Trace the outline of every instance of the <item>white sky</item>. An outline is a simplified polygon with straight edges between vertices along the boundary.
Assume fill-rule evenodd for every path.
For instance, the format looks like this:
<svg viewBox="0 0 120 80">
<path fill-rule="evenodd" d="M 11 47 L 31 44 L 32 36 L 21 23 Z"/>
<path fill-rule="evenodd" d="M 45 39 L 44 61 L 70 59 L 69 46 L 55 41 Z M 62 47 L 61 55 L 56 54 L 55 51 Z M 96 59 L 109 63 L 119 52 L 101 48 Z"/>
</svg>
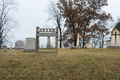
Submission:
<svg viewBox="0 0 120 80">
<path fill-rule="evenodd" d="M 13 43 L 11 44 L 14 45 L 14 44 L 17 40 L 21 40 L 25 41 L 25 39 L 30 37 L 35 38 L 36 36 L 36 26 L 42 27 L 46 27 L 47 24 L 50 27 L 56 27 L 56 26 L 52 24 L 53 23 L 47 21 L 48 17 L 48 15 L 47 10 L 46 12 L 48 6 L 49 0 L 16 0 L 16 2 L 17 2 L 19 6 L 18 7 L 19 10 L 14 14 L 15 19 L 18 21 L 19 25 L 19 27 L 18 27 L 15 29 L 14 29 L 12 33 L 15 36 L 9 41 Z M 120 0 L 108 0 L 108 4 L 110 4 L 106 7 L 104 7 L 104 10 L 107 12 L 111 13 L 113 17 L 114 21 L 115 20 L 119 17 L 120 17 L 120 10 L 119 12 L 120 6 Z M 45 44 L 43 44 L 44 46 L 47 42 L 45 41 L 48 41 L 44 38 L 40 39 L 43 41 L 41 42 Z M 58 1 L 56 0 L 51 0 L 54 1 Z"/>
</svg>

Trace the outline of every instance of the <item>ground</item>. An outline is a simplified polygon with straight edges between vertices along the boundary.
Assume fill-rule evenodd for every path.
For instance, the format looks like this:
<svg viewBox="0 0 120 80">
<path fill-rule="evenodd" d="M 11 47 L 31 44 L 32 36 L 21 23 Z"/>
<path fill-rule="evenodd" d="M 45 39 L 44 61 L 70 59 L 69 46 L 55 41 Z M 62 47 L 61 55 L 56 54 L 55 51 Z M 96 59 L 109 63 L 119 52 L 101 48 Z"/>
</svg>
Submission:
<svg viewBox="0 0 120 80">
<path fill-rule="evenodd" d="M 30 79 L 34 80 L 38 79 L 39 80 L 119 80 L 120 78 L 120 50 L 118 49 L 58 49 L 58 54 L 39 54 L 33 53 L 23 52 L 23 50 L 10 50 L 7 52 L 2 52 L 4 51 L 0 50 L 0 80 L 32 80 Z"/>
</svg>

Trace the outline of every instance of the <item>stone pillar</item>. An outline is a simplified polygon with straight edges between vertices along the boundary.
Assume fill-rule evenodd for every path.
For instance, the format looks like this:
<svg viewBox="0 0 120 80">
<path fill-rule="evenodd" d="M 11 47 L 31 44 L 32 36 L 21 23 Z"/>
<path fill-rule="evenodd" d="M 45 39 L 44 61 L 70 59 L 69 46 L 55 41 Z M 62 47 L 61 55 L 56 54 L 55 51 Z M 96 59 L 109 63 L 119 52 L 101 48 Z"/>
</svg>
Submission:
<svg viewBox="0 0 120 80">
<path fill-rule="evenodd" d="M 77 38 L 76 49 L 80 49 L 79 42 L 79 33 L 77 33 Z"/>
<path fill-rule="evenodd" d="M 45 48 L 50 49 L 52 48 L 50 42 L 50 36 L 48 36 L 47 39 L 47 47 Z"/>
<path fill-rule="evenodd" d="M 64 43 L 62 43 L 62 48 L 64 48 Z"/>
<path fill-rule="evenodd" d="M 39 32 L 38 31 L 39 27 L 36 27 L 36 47 L 36 51 L 39 51 L 39 36 L 37 35 Z"/>
</svg>

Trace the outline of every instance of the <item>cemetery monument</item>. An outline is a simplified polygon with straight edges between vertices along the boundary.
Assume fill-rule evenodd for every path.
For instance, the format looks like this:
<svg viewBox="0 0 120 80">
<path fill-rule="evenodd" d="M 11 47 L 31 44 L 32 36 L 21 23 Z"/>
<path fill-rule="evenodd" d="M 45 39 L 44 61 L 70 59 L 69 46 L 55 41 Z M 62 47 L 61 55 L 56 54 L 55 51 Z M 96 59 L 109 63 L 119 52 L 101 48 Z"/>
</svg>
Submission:
<svg viewBox="0 0 120 80">
<path fill-rule="evenodd" d="M 35 52 L 36 48 L 36 39 L 34 38 L 26 38 L 26 42 L 24 50 L 24 52 Z"/>
<path fill-rule="evenodd" d="M 112 31 L 111 36 L 111 43 L 110 48 L 113 49 L 120 49 L 120 23 L 119 21 Z"/>
<path fill-rule="evenodd" d="M 36 30 L 36 53 L 56 53 L 57 55 L 58 51 L 58 27 L 54 28 L 41 28 L 37 27 Z M 55 47 L 55 51 L 54 52 L 52 51 L 53 52 L 49 51 L 39 51 L 39 37 L 48 37 L 47 46 L 47 48 L 51 48 L 50 39 L 50 37 L 55 37 L 56 39 Z"/>
<path fill-rule="evenodd" d="M 24 48 L 24 44 L 23 41 L 19 40 L 15 42 L 15 50 L 20 50 Z"/>
</svg>

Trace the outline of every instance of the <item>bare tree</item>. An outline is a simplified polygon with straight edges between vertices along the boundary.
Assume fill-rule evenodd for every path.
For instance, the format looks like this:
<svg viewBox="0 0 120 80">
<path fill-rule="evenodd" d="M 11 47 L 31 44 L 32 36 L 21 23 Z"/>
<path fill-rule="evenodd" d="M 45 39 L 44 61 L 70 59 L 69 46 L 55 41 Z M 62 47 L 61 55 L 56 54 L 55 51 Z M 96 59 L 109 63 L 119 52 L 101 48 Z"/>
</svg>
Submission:
<svg viewBox="0 0 120 80">
<path fill-rule="evenodd" d="M 50 0 L 49 8 L 48 6 L 49 19 L 47 20 L 51 20 L 55 21 L 55 22 L 57 25 L 59 29 L 60 39 L 59 38 L 60 43 L 60 47 L 61 49 L 62 39 L 62 26 L 61 28 L 62 21 L 62 17 L 60 9 L 58 9 L 57 4 L 51 1 Z"/>
<path fill-rule="evenodd" d="M 12 28 L 14 28 L 16 26 L 17 22 L 13 20 L 12 16 L 10 14 L 11 12 L 17 9 L 17 5 L 14 0 L 0 0 L 0 49 L 2 45 L 5 41 L 6 37 L 8 37 L 8 35 Z"/>
</svg>

